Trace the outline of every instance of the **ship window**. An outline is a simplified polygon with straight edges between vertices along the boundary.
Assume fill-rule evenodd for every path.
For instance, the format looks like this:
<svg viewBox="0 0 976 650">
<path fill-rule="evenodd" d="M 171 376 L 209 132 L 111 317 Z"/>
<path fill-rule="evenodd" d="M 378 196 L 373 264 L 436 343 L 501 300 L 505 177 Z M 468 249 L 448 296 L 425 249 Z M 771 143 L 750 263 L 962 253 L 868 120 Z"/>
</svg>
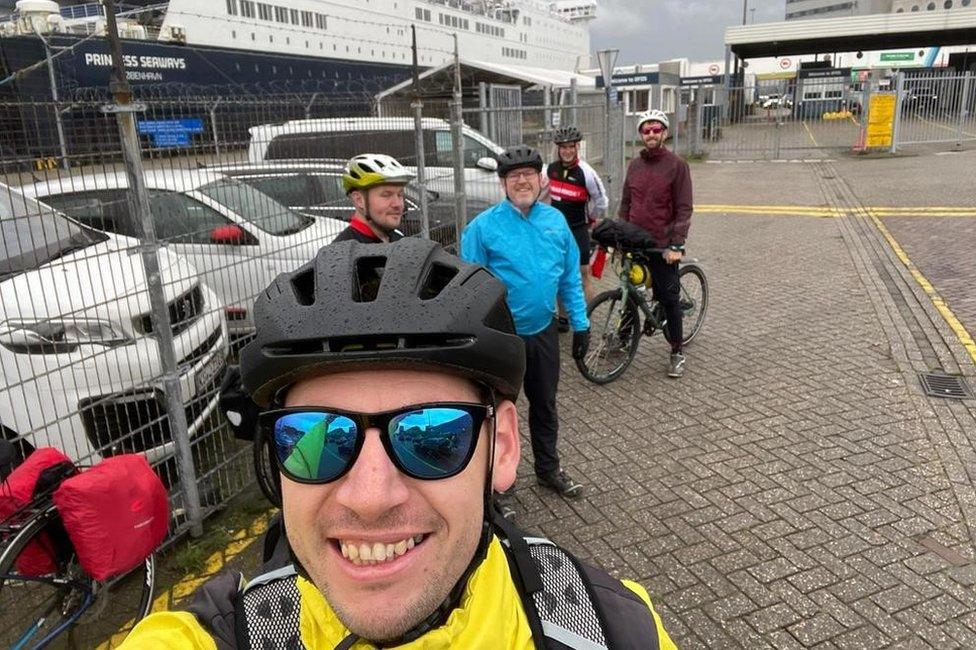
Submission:
<svg viewBox="0 0 976 650">
<path fill-rule="evenodd" d="M 300 24 L 299 18 L 300 14 L 299 10 L 295 9 L 291 9 L 290 12 L 291 23 L 296 25 Z"/>
<path fill-rule="evenodd" d="M 423 12 L 422 8 L 418 7 L 415 7 L 415 15 L 416 19 L 421 20 L 423 19 Z"/>
<path fill-rule="evenodd" d="M 254 41 L 256 40 L 256 35 L 253 31 L 251 34 L 251 38 L 253 42 Z"/>
<path fill-rule="evenodd" d="M 301 16 L 302 17 L 301 21 L 303 26 L 308 27 L 312 27 L 313 23 L 313 12 L 309 11 L 302 11 Z"/>
<path fill-rule="evenodd" d="M 288 23 L 288 9 L 280 6 L 275 6 L 274 9 L 275 21 L 282 23 Z"/>
<path fill-rule="evenodd" d="M 258 17 L 262 20 L 272 20 L 272 10 L 271 6 L 263 3 L 257 3 Z"/>
<path fill-rule="evenodd" d="M 238 15 L 238 11 L 237 0 L 226 0 L 227 11 L 229 15 Z"/>
<path fill-rule="evenodd" d="M 236 31 L 237 30 L 232 30 L 232 38 L 235 39 L 237 38 Z"/>
<path fill-rule="evenodd" d="M 290 37 L 286 37 L 286 44 L 289 45 L 290 45 Z"/>
</svg>

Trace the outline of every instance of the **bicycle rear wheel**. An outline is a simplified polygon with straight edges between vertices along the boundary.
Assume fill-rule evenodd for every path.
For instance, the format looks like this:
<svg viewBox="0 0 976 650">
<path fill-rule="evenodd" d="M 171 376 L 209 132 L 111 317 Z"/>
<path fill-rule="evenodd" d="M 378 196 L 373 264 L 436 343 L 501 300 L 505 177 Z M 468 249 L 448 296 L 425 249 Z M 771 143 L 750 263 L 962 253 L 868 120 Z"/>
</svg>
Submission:
<svg viewBox="0 0 976 650">
<path fill-rule="evenodd" d="M 702 268 L 692 263 L 681 267 L 679 271 L 680 291 L 680 304 L 683 315 L 683 344 L 687 345 L 695 338 L 702 328 L 708 304 L 708 288 L 706 276 Z"/>
<path fill-rule="evenodd" d="M 641 333 L 640 310 L 634 299 L 629 295 L 624 302 L 621 288 L 604 292 L 595 297 L 588 306 L 591 332 L 591 344 L 589 350 L 583 359 L 576 360 L 577 366 L 584 378 L 596 384 L 606 384 L 618 378 L 628 367 L 636 354 Z"/>
<path fill-rule="evenodd" d="M 15 535 L 10 538 L 0 552 L 0 647 L 25 648 L 42 647 L 57 638 L 58 647 L 89 648 L 110 640 L 121 641 L 137 622 L 146 616 L 151 607 L 155 578 L 155 563 L 152 555 L 127 575 L 100 584 L 90 578 L 78 564 L 72 552 L 58 559 L 55 570 L 40 576 L 28 575 L 22 572 L 24 558 L 39 547 L 50 548 L 47 537 L 59 523 L 55 509 L 51 508 L 30 521 Z"/>
<path fill-rule="evenodd" d="M 51 565 L 56 567 L 54 571 L 38 576 L 33 575 L 45 561 L 38 562 L 38 556 L 54 557 L 55 553 L 48 532 L 56 518 L 52 509 L 37 514 L 6 541 L 0 552 L 0 648 L 33 648 L 44 645 L 71 625 L 91 602 L 91 581 L 83 577 L 79 580 L 72 576 L 62 563 L 51 560 Z M 35 569 L 28 569 L 26 565 L 34 565 Z"/>
<path fill-rule="evenodd" d="M 272 441 L 264 435 L 259 426 L 253 441 L 253 461 L 256 480 L 261 490 L 272 505 L 281 507 L 281 496 L 277 465 L 272 457 Z"/>
</svg>

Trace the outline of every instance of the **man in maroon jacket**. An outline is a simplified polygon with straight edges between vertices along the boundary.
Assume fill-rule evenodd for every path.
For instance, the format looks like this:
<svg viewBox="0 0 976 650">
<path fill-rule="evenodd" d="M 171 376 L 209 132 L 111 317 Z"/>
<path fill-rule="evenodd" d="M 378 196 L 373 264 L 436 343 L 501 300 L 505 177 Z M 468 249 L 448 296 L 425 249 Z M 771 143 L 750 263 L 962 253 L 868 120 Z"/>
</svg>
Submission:
<svg viewBox="0 0 976 650">
<path fill-rule="evenodd" d="M 664 307 L 667 320 L 666 335 L 671 345 L 668 377 L 679 378 L 683 375 L 685 359 L 682 349 L 682 312 L 680 306 L 680 286 L 677 263 L 681 260 L 693 210 L 692 187 L 688 163 L 665 148 L 664 143 L 668 133 L 669 121 L 666 114 L 658 110 L 642 113 L 638 120 L 638 129 L 645 147 L 629 165 L 623 187 L 618 218 L 639 226 L 651 233 L 657 247 L 667 249 L 662 256 L 652 256 L 650 266 L 654 295 Z"/>
</svg>

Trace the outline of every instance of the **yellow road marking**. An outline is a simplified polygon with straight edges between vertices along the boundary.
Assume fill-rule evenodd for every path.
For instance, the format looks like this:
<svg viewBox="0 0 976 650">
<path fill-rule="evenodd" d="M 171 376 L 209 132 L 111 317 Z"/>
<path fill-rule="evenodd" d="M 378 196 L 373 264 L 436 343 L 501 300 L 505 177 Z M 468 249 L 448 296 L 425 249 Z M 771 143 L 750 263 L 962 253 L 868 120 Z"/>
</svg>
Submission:
<svg viewBox="0 0 976 650">
<path fill-rule="evenodd" d="M 849 211 L 836 208 L 821 206 L 756 205 L 698 204 L 695 208 L 695 212 L 702 213 L 726 213 L 756 215 L 775 215 L 825 217 L 834 217 L 845 216 Z M 926 206 L 924 207 L 866 207 L 866 211 L 873 216 L 882 217 L 908 216 L 915 217 L 976 217 L 976 208 L 971 207 L 937 206 Z"/>
<path fill-rule="evenodd" d="M 896 255 L 909 271 L 915 280 L 932 301 L 934 306 L 947 323 L 969 354 L 974 363 L 976 363 L 976 343 L 965 327 L 958 319 L 940 295 L 933 286 L 914 264 L 880 219 L 869 212 L 868 215 L 892 248 Z"/>
<path fill-rule="evenodd" d="M 190 595 L 200 586 L 215 575 L 229 562 L 245 550 L 266 531 L 270 520 L 277 510 L 270 509 L 258 517 L 245 528 L 238 531 L 226 547 L 213 553 L 205 562 L 205 569 L 200 574 L 189 574 L 174 584 L 166 591 L 161 593 L 154 599 L 150 613 L 169 610 L 178 601 Z M 124 640 L 129 632 L 119 632 L 98 646 L 99 650 L 116 647 Z M 133 621 L 131 620 L 120 627 L 124 629 L 131 628 Z"/>
<path fill-rule="evenodd" d="M 820 147 L 813 135 L 809 127 L 805 121 L 800 123 L 802 123 L 808 135 L 813 143 L 815 147 Z"/>
</svg>

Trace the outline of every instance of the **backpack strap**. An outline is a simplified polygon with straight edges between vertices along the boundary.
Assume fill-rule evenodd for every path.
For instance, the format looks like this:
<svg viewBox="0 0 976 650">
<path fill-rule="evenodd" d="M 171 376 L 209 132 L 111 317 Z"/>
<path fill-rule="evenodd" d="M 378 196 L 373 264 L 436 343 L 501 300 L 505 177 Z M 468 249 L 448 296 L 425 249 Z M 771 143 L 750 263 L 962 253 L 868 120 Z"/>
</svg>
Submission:
<svg viewBox="0 0 976 650">
<path fill-rule="evenodd" d="M 598 569 L 581 564 L 576 557 L 545 538 L 527 536 L 509 522 L 496 517 L 495 526 L 505 536 L 502 540 L 533 636 L 538 647 L 548 650 L 628 650 L 657 649 L 659 644 L 655 620 L 642 599 L 627 588 L 621 581 Z"/>
<path fill-rule="evenodd" d="M 239 648 L 260 648 L 264 650 L 307 650 L 300 637 L 299 621 L 300 615 L 300 594 L 297 584 L 297 572 L 292 564 L 266 573 L 249 582 L 238 597 L 237 638 Z"/>
<path fill-rule="evenodd" d="M 608 650 L 609 646 L 603 631 L 606 625 L 586 576 L 574 557 L 547 539 L 527 536 L 501 516 L 495 516 L 494 525 L 504 535 L 503 546 L 507 551 L 512 571 L 534 639 L 539 647 L 554 650 Z"/>
</svg>

